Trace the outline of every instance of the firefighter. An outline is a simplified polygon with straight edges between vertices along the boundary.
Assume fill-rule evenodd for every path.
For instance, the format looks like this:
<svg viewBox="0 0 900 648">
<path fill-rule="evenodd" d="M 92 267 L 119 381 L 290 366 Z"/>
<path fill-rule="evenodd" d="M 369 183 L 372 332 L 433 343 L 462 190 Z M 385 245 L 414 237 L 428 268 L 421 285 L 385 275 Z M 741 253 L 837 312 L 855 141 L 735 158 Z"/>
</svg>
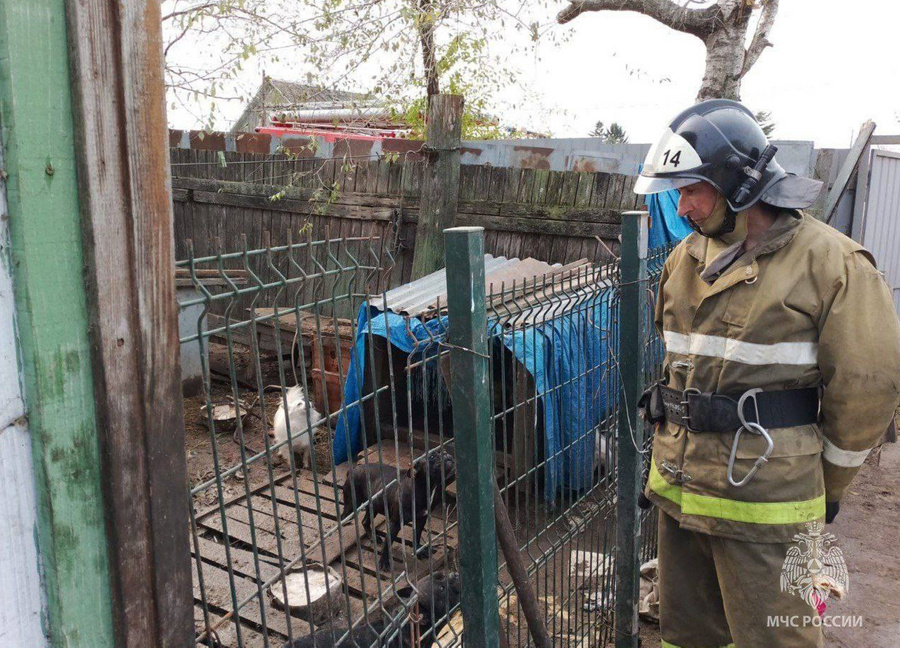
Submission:
<svg viewBox="0 0 900 648">
<path fill-rule="evenodd" d="M 900 400 L 900 328 L 890 292 L 870 253 L 857 243 L 801 211 L 815 201 L 822 183 L 786 173 L 774 157 L 776 151 L 748 109 L 731 100 L 707 100 L 680 113 L 650 151 L 634 188 L 639 195 L 677 189 L 680 195 L 678 211 L 695 230 L 672 251 L 662 271 L 654 319 L 665 344 L 664 379 L 647 391 L 641 401 L 645 416 L 656 425 L 650 470 L 642 501 L 659 507 L 660 628 L 664 648 L 801 648 L 822 646 L 821 624 L 808 599 L 783 584 L 785 559 L 798 534 L 813 533 L 816 524 L 832 522 L 852 478 L 885 431 Z"/>
</svg>

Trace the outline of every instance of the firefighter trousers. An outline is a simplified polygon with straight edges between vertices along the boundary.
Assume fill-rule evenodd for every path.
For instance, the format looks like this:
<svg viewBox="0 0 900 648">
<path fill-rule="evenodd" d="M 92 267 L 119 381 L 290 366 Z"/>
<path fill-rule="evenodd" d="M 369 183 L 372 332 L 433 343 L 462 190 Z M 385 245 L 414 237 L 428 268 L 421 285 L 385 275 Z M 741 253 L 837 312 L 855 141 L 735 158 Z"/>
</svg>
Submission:
<svg viewBox="0 0 900 648">
<path fill-rule="evenodd" d="M 758 543 L 735 540 L 682 529 L 673 517 L 659 510 L 658 549 L 660 607 L 660 628 L 663 648 L 822 648 L 823 640 L 816 610 L 799 596 L 781 590 L 780 581 L 782 568 L 788 549 L 795 543 Z"/>
</svg>

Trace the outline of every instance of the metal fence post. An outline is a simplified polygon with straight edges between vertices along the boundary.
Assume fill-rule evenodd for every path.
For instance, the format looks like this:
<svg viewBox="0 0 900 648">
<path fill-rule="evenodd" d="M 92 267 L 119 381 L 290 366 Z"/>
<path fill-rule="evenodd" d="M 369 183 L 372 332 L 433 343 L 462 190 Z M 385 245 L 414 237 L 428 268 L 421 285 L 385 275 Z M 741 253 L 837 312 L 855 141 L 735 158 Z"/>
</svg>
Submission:
<svg viewBox="0 0 900 648">
<path fill-rule="evenodd" d="M 459 557 L 462 581 L 462 609 L 464 620 L 464 644 L 470 648 L 494 648 L 498 645 L 499 622 L 497 586 L 497 551 L 493 496 L 494 483 L 493 454 L 488 377 L 488 354 L 486 320 L 484 252 L 484 229 L 479 226 L 445 229 L 445 253 L 447 273 L 447 299 L 450 323 L 448 336 L 451 347 L 451 388 L 458 481 Z"/>
<path fill-rule="evenodd" d="M 639 635 L 638 604 L 639 599 L 640 543 L 640 513 L 637 502 L 642 482 L 642 450 L 644 441 L 643 425 L 637 411 L 637 402 L 643 390 L 643 353 L 646 334 L 644 297 L 647 281 L 648 219 L 646 212 L 625 212 L 622 216 L 620 302 L 618 345 L 620 382 L 617 441 L 618 466 L 617 497 L 616 602 L 615 606 L 616 648 L 637 648 Z"/>
</svg>

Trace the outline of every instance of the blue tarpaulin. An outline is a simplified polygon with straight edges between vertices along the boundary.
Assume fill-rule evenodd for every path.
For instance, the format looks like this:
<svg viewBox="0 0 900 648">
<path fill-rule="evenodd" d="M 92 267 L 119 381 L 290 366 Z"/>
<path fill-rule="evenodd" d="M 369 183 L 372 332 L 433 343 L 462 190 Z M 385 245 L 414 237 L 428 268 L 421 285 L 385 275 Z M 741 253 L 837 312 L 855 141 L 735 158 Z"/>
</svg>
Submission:
<svg viewBox="0 0 900 648">
<path fill-rule="evenodd" d="M 498 321 L 491 324 L 492 340 L 501 340 L 533 378 L 543 414 L 546 500 L 553 501 L 560 489 L 582 490 L 591 484 L 596 430 L 615 402 L 616 368 L 610 364 L 611 316 L 611 290 L 600 290 L 572 311 L 525 328 L 506 330 Z M 447 331 L 447 317 L 424 321 L 363 305 L 358 315 L 357 333 L 344 390 L 343 407 L 338 419 L 333 447 L 334 462 L 343 463 L 364 449 L 360 423 L 360 403 L 366 356 L 366 341 L 370 334 L 384 338 L 404 353 L 417 355 L 412 361 L 436 352 Z M 677 242 L 691 232 L 686 220 L 677 215 L 678 192 L 672 191 L 648 196 L 647 201 L 652 221 L 648 243 L 651 249 Z"/>
<path fill-rule="evenodd" d="M 376 308 L 364 304 L 358 313 L 356 338 L 351 353 L 351 360 L 344 386 L 343 405 L 336 427 L 333 448 L 333 455 L 336 465 L 354 457 L 364 448 L 360 432 L 360 403 L 366 356 L 366 340 L 369 334 L 387 339 L 396 347 L 407 354 L 415 352 L 420 355 L 437 351 L 437 342 L 445 338 L 447 318 L 436 318 L 423 323 L 419 318 L 401 316 L 391 312 L 381 312 Z"/>
<path fill-rule="evenodd" d="M 545 498 L 552 502 L 561 487 L 580 492 L 592 484 L 595 433 L 615 395 L 607 390 L 609 375 L 614 369 L 609 361 L 611 291 L 603 290 L 572 311 L 531 327 L 509 331 L 495 331 L 501 336 L 504 346 L 509 349 L 532 376 L 543 409 L 544 447 L 546 464 Z"/>
<path fill-rule="evenodd" d="M 651 226 L 649 232 L 649 248 L 652 249 L 676 243 L 680 241 L 692 232 L 686 218 L 678 216 L 677 207 L 679 195 L 676 190 L 672 190 L 646 196 L 646 200 L 651 219 Z"/>
<path fill-rule="evenodd" d="M 601 291 L 573 311 L 525 329 L 505 330 L 500 323 L 492 323 L 492 340 L 501 340 L 534 379 L 536 394 L 542 405 L 546 465 L 545 496 L 551 502 L 561 486 L 580 491 L 592 482 L 594 433 L 607 409 L 606 375 L 608 370 L 609 306 L 612 291 Z M 361 409 L 360 403 L 366 356 L 366 342 L 370 333 L 387 339 L 401 351 L 419 356 L 435 353 L 446 332 L 447 318 L 423 321 L 364 306 L 359 312 L 357 334 L 344 390 L 344 408 L 338 418 L 333 447 L 334 461 L 341 464 L 363 449 L 360 421 Z"/>
</svg>

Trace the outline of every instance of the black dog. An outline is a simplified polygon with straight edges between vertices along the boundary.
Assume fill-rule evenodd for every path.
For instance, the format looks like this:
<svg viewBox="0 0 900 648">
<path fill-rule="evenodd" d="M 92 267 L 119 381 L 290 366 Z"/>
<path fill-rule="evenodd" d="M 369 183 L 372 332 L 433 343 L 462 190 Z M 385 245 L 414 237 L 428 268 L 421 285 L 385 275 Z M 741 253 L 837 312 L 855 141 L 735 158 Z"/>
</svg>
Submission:
<svg viewBox="0 0 900 648">
<path fill-rule="evenodd" d="M 449 453 L 440 449 L 415 461 L 410 470 L 397 481 L 397 468 L 381 463 L 357 464 L 351 469 L 343 486 L 344 505 L 341 518 L 345 519 L 358 507 L 366 503 L 363 525 L 367 534 L 375 541 L 373 527 L 374 515 L 388 515 L 390 522 L 389 534 L 379 559 L 379 567 L 386 570 L 390 569 L 390 548 L 405 524 L 415 521 L 413 548 L 419 556 L 421 538 L 429 512 L 438 502 L 442 501 L 445 488 L 455 480 L 455 461 Z"/>
<path fill-rule="evenodd" d="M 421 579 L 416 585 L 418 592 L 418 612 L 421 616 L 416 633 L 410 626 L 411 616 L 398 609 L 391 615 L 361 625 L 345 636 L 345 629 L 324 628 L 311 636 L 306 636 L 284 644 L 283 648 L 415 648 L 431 648 L 435 637 L 448 619 L 449 612 L 460 603 L 461 587 L 459 574 L 438 572 L 432 576 Z M 414 588 L 406 587 L 396 593 L 406 603 L 410 612 L 415 613 L 417 608 L 408 605 L 414 594 Z M 420 638 L 418 645 L 414 641 L 415 635 Z"/>
</svg>

